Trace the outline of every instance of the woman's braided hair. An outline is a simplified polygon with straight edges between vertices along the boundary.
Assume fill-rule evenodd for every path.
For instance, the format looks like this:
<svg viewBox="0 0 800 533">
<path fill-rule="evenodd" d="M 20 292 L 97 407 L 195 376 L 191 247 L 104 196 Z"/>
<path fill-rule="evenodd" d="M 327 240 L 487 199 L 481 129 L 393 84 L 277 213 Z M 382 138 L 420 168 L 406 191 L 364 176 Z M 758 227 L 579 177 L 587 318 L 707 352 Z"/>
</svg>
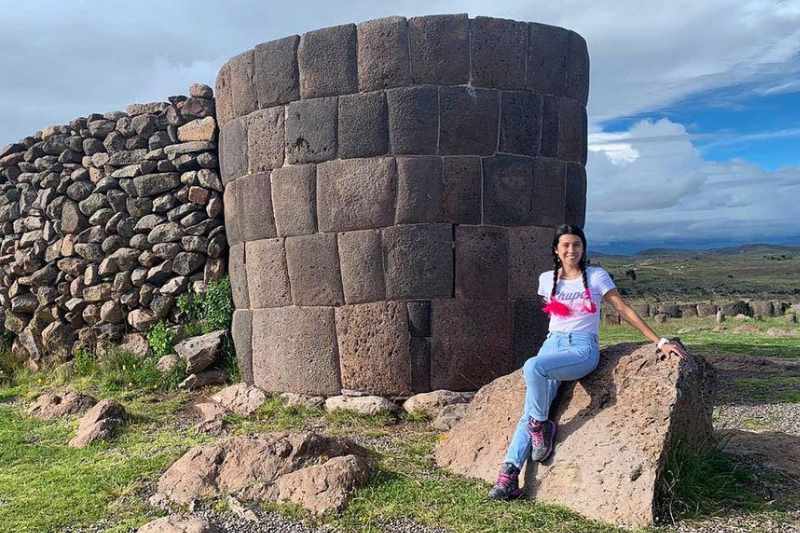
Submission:
<svg viewBox="0 0 800 533">
<path fill-rule="evenodd" d="M 551 300 L 555 295 L 561 262 L 556 251 L 561 236 L 566 235 L 576 235 L 581 239 L 583 246 L 583 252 L 579 264 L 582 274 L 582 278 L 584 290 L 588 290 L 588 280 L 586 268 L 587 266 L 587 243 L 585 235 L 580 227 L 572 225 L 563 224 L 557 227 L 555 233 L 551 250 L 553 257 L 554 264 L 553 271 L 553 283 L 551 291 Z"/>
</svg>

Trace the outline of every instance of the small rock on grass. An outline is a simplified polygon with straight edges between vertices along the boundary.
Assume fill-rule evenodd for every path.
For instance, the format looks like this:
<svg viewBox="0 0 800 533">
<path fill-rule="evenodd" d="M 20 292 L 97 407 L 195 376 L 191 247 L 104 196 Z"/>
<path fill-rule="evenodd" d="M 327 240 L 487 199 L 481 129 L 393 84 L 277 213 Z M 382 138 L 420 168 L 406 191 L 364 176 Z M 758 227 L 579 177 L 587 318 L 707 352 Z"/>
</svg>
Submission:
<svg viewBox="0 0 800 533">
<path fill-rule="evenodd" d="M 287 407 L 299 407 L 311 409 L 322 409 L 325 404 L 325 398 L 321 396 L 311 396 L 287 392 L 279 394 L 281 395 L 279 396 Z"/>
<path fill-rule="evenodd" d="M 43 420 L 47 420 L 68 415 L 78 414 L 85 411 L 97 403 L 95 399 L 90 396 L 71 391 L 62 394 L 51 391 L 47 391 L 39 395 L 27 411 L 29 415 Z"/>
<path fill-rule="evenodd" d="M 142 526 L 137 531 L 137 533 L 217 533 L 220 531 L 208 522 L 199 518 L 193 517 L 183 517 L 179 515 L 171 515 L 171 516 L 160 518 Z"/>
<path fill-rule="evenodd" d="M 332 412 L 339 410 L 349 411 L 364 415 L 375 415 L 386 412 L 396 414 L 399 410 L 398 406 L 393 402 L 382 397 L 378 396 L 372 396 L 352 397 L 343 395 L 330 397 L 325 400 L 325 407 L 327 411 Z"/>
<path fill-rule="evenodd" d="M 75 448 L 83 448 L 88 446 L 97 440 L 103 440 L 111 438 L 115 429 L 122 424 L 127 416 L 127 413 L 122 405 L 112 400 L 102 400 L 93 407 L 81 418 L 77 435 L 69 442 L 69 446 Z"/>
<path fill-rule="evenodd" d="M 223 370 L 217 369 L 213 369 L 195 374 L 191 374 L 179 384 L 179 388 L 190 390 L 196 390 L 203 387 L 211 385 L 219 385 L 224 384 L 227 380 L 227 373 Z"/>
<path fill-rule="evenodd" d="M 403 407 L 406 412 L 424 414 L 431 417 L 436 417 L 444 407 L 454 404 L 464 404 L 470 402 L 475 393 L 463 392 L 457 392 L 446 390 L 437 390 L 427 393 L 421 393 L 410 397 L 403 403 Z"/>
<path fill-rule="evenodd" d="M 210 398 L 222 406 L 222 407 L 242 416 L 249 416 L 255 412 L 266 400 L 266 393 L 255 387 L 242 382 L 228 387 L 220 391 Z"/>
</svg>

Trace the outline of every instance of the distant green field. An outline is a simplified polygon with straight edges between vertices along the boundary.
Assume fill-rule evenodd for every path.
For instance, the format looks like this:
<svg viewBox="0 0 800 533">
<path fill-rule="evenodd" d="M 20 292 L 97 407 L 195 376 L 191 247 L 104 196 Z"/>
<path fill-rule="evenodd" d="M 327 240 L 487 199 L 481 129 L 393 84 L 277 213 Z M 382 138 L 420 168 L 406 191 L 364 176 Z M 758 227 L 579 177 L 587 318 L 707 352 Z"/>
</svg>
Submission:
<svg viewBox="0 0 800 533">
<path fill-rule="evenodd" d="M 638 298 L 654 298 L 690 301 L 742 297 L 765 299 L 800 300 L 800 248 L 792 247 L 750 246 L 736 249 L 696 252 L 663 251 L 629 256 L 596 256 L 592 262 L 605 268 L 611 273 L 623 294 Z"/>
</svg>

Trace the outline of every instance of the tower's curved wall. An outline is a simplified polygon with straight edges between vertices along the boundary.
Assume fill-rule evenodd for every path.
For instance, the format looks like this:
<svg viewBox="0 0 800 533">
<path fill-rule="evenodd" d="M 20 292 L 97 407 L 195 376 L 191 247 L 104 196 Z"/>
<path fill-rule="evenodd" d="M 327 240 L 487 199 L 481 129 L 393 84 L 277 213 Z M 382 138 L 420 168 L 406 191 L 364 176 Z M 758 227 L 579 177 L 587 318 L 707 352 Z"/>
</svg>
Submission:
<svg viewBox="0 0 800 533">
<path fill-rule="evenodd" d="M 229 265 L 236 307 L 233 332 L 244 378 L 267 390 L 333 395 L 343 388 L 399 396 L 435 389 L 473 390 L 512 369 L 535 351 L 546 328 L 536 295 L 538 274 L 550 267 L 549 248 L 553 226 L 565 222 L 583 225 L 585 205 L 586 115 L 588 56 L 585 41 L 575 32 L 539 24 L 461 15 L 395 17 L 327 28 L 258 45 L 227 62 L 219 72 L 216 89 L 226 228 L 231 247 Z"/>
</svg>

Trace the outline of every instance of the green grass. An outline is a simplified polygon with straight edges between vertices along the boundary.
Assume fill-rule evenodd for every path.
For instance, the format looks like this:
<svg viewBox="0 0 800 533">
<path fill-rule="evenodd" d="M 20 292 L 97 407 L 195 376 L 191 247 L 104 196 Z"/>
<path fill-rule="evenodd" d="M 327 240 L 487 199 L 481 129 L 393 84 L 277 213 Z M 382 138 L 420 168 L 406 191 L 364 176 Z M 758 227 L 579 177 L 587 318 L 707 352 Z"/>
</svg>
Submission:
<svg viewBox="0 0 800 533">
<path fill-rule="evenodd" d="M 745 393 L 748 400 L 756 402 L 789 403 L 800 403 L 800 377 L 782 377 L 761 378 L 742 378 L 735 380 L 736 388 Z"/>
<path fill-rule="evenodd" d="M 659 324 L 651 319 L 645 319 L 659 335 L 671 337 L 678 336 L 687 347 L 701 355 L 732 354 L 759 357 L 775 357 L 789 359 L 800 359 L 800 336 L 774 337 L 767 336 L 765 332 L 772 327 L 800 333 L 800 328 L 796 325 L 789 325 L 781 318 L 772 318 L 761 321 L 750 321 L 746 323 L 756 327 L 758 332 L 737 332 L 732 330 L 743 324 L 732 319 L 724 324 L 725 330 L 714 331 L 717 325 L 712 318 L 678 318 Z M 622 342 L 644 342 L 645 340 L 639 332 L 627 324 L 611 325 L 603 323 L 600 332 L 600 340 L 602 347 Z"/>
</svg>

